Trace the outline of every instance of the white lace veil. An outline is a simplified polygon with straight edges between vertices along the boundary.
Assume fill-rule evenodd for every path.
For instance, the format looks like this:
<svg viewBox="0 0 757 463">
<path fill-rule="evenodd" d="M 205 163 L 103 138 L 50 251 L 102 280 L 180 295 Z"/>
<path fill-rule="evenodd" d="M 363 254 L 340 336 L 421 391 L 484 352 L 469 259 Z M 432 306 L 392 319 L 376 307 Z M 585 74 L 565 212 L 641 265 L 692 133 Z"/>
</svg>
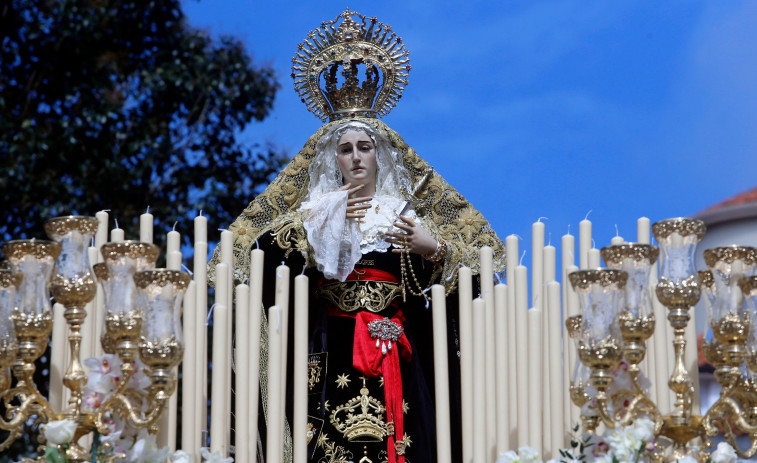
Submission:
<svg viewBox="0 0 757 463">
<path fill-rule="evenodd" d="M 350 130 L 365 132 L 372 140 L 375 145 L 377 169 L 376 192 L 373 199 L 399 204 L 403 191 L 409 191 L 410 185 L 409 175 L 402 162 L 399 152 L 381 135 L 370 125 L 357 121 L 351 121 L 346 123 L 337 125 L 318 141 L 316 148 L 316 155 L 309 167 L 309 187 L 308 192 L 300 208 L 308 240 L 313 248 L 315 260 L 318 268 L 327 278 L 334 278 L 344 281 L 353 270 L 362 255 L 361 243 L 363 239 L 363 234 L 357 221 L 345 219 L 347 204 L 347 191 L 338 191 L 343 185 L 343 177 L 337 163 L 337 144 L 342 135 Z"/>
</svg>

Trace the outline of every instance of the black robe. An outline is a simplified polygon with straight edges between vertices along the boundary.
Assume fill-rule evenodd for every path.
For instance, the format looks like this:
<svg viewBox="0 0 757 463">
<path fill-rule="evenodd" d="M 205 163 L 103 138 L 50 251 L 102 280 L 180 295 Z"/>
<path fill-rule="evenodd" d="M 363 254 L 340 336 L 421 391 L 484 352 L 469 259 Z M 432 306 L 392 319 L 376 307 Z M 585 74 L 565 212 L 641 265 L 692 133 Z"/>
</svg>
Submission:
<svg viewBox="0 0 757 463">
<path fill-rule="evenodd" d="M 334 409 L 361 395 L 364 384 L 370 397 L 384 405 L 383 377 L 368 378 L 353 367 L 354 318 L 334 315 L 335 306 L 317 295 L 319 283 L 323 283 L 323 275 L 313 267 L 303 271 L 309 278 L 310 291 L 309 332 L 309 378 L 308 423 L 309 429 L 308 462 L 345 462 L 381 463 L 387 461 L 387 448 L 386 437 L 381 441 L 367 442 L 361 440 L 351 442 L 337 429 L 331 415 Z M 400 310 L 405 318 L 404 331 L 412 349 L 410 362 L 400 360 L 405 416 L 406 463 L 436 462 L 436 432 L 434 400 L 434 370 L 431 307 L 422 296 L 414 296 L 407 292 L 405 301 L 400 293 L 392 304 L 378 314 L 390 318 Z M 452 437 L 453 461 L 461 461 L 460 396 L 460 383 L 457 296 L 454 292 L 447 299 L 448 349 L 452 422 Z M 266 309 L 274 304 L 275 268 L 283 263 L 290 267 L 292 276 L 300 274 L 305 263 L 303 256 L 295 251 L 285 258 L 285 252 L 277 246 L 269 232 L 259 238 L 258 243 L 265 252 L 264 305 Z M 363 255 L 355 270 L 372 268 L 391 273 L 399 282 L 401 278 L 400 254 L 374 251 Z M 419 283 L 425 288 L 436 282 L 429 282 L 434 265 L 411 253 L 411 264 Z M 288 381 L 287 418 L 291 423 L 292 409 L 291 381 Z M 292 352 L 294 323 L 289 322 L 289 352 Z M 291 355 L 287 362 L 287 377 L 292 378 Z M 290 303 L 290 321 L 294 313 Z"/>
</svg>

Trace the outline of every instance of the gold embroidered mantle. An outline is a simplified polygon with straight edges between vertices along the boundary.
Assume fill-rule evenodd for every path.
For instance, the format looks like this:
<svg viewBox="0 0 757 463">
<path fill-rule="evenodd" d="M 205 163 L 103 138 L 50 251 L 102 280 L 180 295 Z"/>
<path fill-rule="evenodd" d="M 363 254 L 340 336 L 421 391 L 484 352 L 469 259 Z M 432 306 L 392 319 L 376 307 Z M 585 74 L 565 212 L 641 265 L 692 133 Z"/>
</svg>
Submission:
<svg viewBox="0 0 757 463">
<path fill-rule="evenodd" d="M 295 212 L 306 195 L 309 181 L 308 167 L 316 154 L 316 143 L 334 126 L 345 122 L 336 121 L 324 125 L 310 138 L 302 149 L 265 190 L 253 200 L 229 228 L 234 234 L 234 259 L 235 277 L 240 281 L 249 274 L 250 252 L 256 241 L 263 233 L 271 231 L 278 245 L 289 252 L 294 251 L 308 254 L 308 266 L 314 266 L 315 262 L 299 215 Z M 474 274 L 479 273 L 479 249 L 485 246 L 493 247 L 495 273 L 505 269 L 505 247 L 482 214 L 435 171 L 421 195 L 417 210 L 426 210 L 426 215 L 421 218 L 424 226 L 435 239 L 447 242 L 447 250 L 444 261 L 439 270 L 445 285 L 449 287 L 456 285 L 455 270 L 460 263 L 471 268 Z M 410 175 L 413 184 L 417 183 L 429 166 L 399 135 L 380 120 L 356 117 L 352 119 L 371 125 L 387 139 L 401 153 L 403 162 Z M 209 264 L 208 277 L 211 284 L 215 283 L 215 265 L 221 260 L 218 246 Z"/>
</svg>

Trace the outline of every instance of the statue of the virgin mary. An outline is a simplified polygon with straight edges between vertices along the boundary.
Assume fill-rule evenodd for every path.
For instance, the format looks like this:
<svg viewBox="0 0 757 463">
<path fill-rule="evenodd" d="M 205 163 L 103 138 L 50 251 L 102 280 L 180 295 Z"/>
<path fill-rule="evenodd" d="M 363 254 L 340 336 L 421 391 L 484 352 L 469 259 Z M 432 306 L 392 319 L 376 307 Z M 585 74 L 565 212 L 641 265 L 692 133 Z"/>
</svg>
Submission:
<svg viewBox="0 0 757 463">
<path fill-rule="evenodd" d="M 325 123 L 264 192 L 255 198 L 229 228 L 234 234 L 234 266 L 238 279 L 248 274 L 252 247 L 266 250 L 264 288 L 273 288 L 275 267 L 283 261 L 294 271 L 310 275 L 309 444 L 309 461 L 346 462 L 436 462 L 431 317 L 428 303 L 431 284 L 441 283 L 447 288 L 451 391 L 459 391 L 456 288 L 458 267 L 464 265 L 479 273 L 479 248 L 490 245 L 494 251 L 495 272 L 504 270 L 504 246 L 481 214 L 422 159 L 398 134 L 377 118 L 386 115 L 401 97 L 410 69 L 408 54 L 401 39 L 389 27 L 374 19 L 348 10 L 309 33 L 295 55 L 292 75 L 296 89 L 309 109 Z M 211 275 L 220 254 L 217 248 L 210 266 Z M 459 413 L 459 396 L 453 396 L 453 412 Z M 453 432 L 453 447 L 459 449 L 460 437 Z M 273 291 L 269 291 L 264 307 L 272 305 Z"/>
</svg>

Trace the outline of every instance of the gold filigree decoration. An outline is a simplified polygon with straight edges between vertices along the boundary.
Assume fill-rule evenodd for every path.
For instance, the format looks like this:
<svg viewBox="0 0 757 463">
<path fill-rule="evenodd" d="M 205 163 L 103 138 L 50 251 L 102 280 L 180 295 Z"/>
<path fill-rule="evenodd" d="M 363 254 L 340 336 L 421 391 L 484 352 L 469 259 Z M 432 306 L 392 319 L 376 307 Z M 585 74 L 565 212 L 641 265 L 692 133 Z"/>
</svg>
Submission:
<svg viewBox="0 0 757 463">
<path fill-rule="evenodd" d="M 744 295 L 745 296 L 755 296 L 757 291 L 757 276 L 744 276 L 739 279 L 738 284 Z"/>
<path fill-rule="evenodd" d="M 575 290 L 589 290 L 593 284 L 598 284 L 604 287 L 616 287 L 620 289 L 624 288 L 628 278 L 627 272 L 619 270 L 607 269 L 595 269 L 593 270 L 581 270 L 573 272 L 569 274 L 569 279 Z"/>
<path fill-rule="evenodd" d="M 345 373 L 345 374 L 338 375 L 337 379 L 335 381 L 337 385 L 337 387 L 341 389 L 347 387 L 351 379 L 349 379 L 349 375 Z"/>
<path fill-rule="evenodd" d="M 51 262 L 58 258 L 62 250 L 61 244 L 53 241 L 41 240 L 31 239 L 33 240 L 13 240 L 5 242 L 2 247 L 6 257 L 12 262 L 22 259 L 25 255 L 31 255 L 37 259 L 44 260 Z"/>
<path fill-rule="evenodd" d="M 14 272 L 9 269 L 0 269 L 0 287 L 5 288 L 12 288 L 10 287 L 18 288 L 21 282 L 23 277 L 21 273 Z"/>
<path fill-rule="evenodd" d="M 352 312 L 357 310 L 363 308 L 375 313 L 380 312 L 390 305 L 394 298 L 400 294 L 401 289 L 399 284 L 379 281 L 362 281 L 355 280 L 351 281 L 339 282 L 325 284 L 319 287 L 317 291 L 317 295 L 322 298 L 333 304 L 341 310 L 347 312 Z"/>
<path fill-rule="evenodd" d="M 741 260 L 745 265 L 754 265 L 757 261 L 757 249 L 753 247 L 743 246 L 735 246 L 716 247 L 704 250 L 704 259 L 707 266 L 713 268 L 720 262 L 730 264 L 737 260 Z"/>
<path fill-rule="evenodd" d="M 151 285 L 156 285 L 162 287 L 172 284 L 176 290 L 181 291 L 186 290 L 192 278 L 186 273 L 177 270 L 159 269 L 153 269 L 136 272 L 134 275 L 134 280 L 138 288 L 144 289 Z"/>
<path fill-rule="evenodd" d="M 610 264 L 622 264 L 623 260 L 628 258 L 640 262 L 645 261 L 653 265 L 657 260 L 659 256 L 659 248 L 650 244 L 628 243 L 623 244 L 613 245 L 602 248 L 600 252 L 603 260 L 610 266 Z"/>
<path fill-rule="evenodd" d="M 101 250 L 104 260 L 114 260 L 123 257 L 134 259 L 146 258 L 147 261 L 153 264 L 157 261 L 160 253 L 160 248 L 152 243 L 133 241 L 124 241 L 122 242 L 116 242 L 106 243 L 102 245 Z"/>
<path fill-rule="evenodd" d="M 142 336 L 140 343 L 140 356 L 145 364 L 153 368 L 170 369 L 178 365 L 182 358 L 183 352 L 183 345 L 173 335 L 171 337 L 157 342 L 148 340 Z"/>
<path fill-rule="evenodd" d="M 52 238 L 56 236 L 63 236 L 72 231 L 78 231 L 82 233 L 95 233 L 98 227 L 99 221 L 96 217 L 78 216 L 66 216 L 62 217 L 53 218 L 45 222 L 44 227 L 47 234 Z"/>
<path fill-rule="evenodd" d="M 714 276 L 710 270 L 702 270 L 697 272 L 698 279 L 702 288 L 707 288 L 711 291 L 714 287 Z"/>
<path fill-rule="evenodd" d="M 317 356 L 310 356 L 308 363 L 308 385 L 310 391 L 321 381 L 321 374 L 323 369 L 320 365 L 320 358 Z"/>
<path fill-rule="evenodd" d="M 687 218 L 672 218 L 656 222 L 652 227 L 653 234 L 658 242 L 668 237 L 673 233 L 677 233 L 683 236 L 696 235 L 699 241 L 703 238 L 706 231 L 706 227 L 703 221 L 697 219 Z"/>
<path fill-rule="evenodd" d="M 696 304 L 701 295 L 701 290 L 699 284 L 697 275 L 692 275 L 677 284 L 663 277 L 660 278 L 655 290 L 659 301 L 667 307 L 676 306 L 692 306 Z"/>
<path fill-rule="evenodd" d="M 308 191 L 309 176 L 308 168 L 316 153 L 315 148 L 319 139 L 340 122 L 333 122 L 323 126 L 308 140 L 300 151 L 267 188 L 251 202 L 235 222 L 243 225 L 248 236 L 253 229 L 259 231 L 248 240 L 234 242 L 234 254 L 235 278 L 240 282 L 249 275 L 250 251 L 259 237 L 267 232 L 280 234 L 281 229 L 292 227 L 287 240 L 282 239 L 282 243 L 294 243 L 288 249 L 294 249 L 298 252 L 308 252 L 307 267 L 315 267 L 315 262 L 312 248 L 308 245 L 302 222 L 297 210 Z M 496 273 L 505 269 L 505 246 L 488 223 L 463 196 L 452 187 L 435 171 L 429 180 L 423 193 L 422 206 L 428 213 L 419 219 L 434 239 L 446 241 L 448 248 L 443 262 L 435 276 L 449 289 L 456 286 L 456 271 L 460 263 L 472 269 L 474 275 L 480 271 L 479 251 L 482 246 L 491 246 L 494 251 L 494 264 Z M 394 131 L 377 118 L 354 118 L 373 127 L 401 154 L 402 162 L 409 173 L 412 184 L 416 184 L 430 166 Z M 215 266 L 220 260 L 220 252 L 217 247 L 208 266 L 208 276 L 210 284 L 215 283 Z"/>
<path fill-rule="evenodd" d="M 387 428 L 384 418 L 385 407 L 380 401 L 370 396 L 365 383 L 365 378 L 363 378 L 363 386 L 360 391 L 360 395 L 351 399 L 345 403 L 336 407 L 330 416 L 330 423 L 351 442 L 381 442 L 387 434 Z"/>
<path fill-rule="evenodd" d="M 580 333 L 580 329 L 582 324 L 582 315 L 578 315 L 569 317 L 565 321 L 565 325 L 568 332 L 570 338 L 577 339 Z"/>
</svg>

